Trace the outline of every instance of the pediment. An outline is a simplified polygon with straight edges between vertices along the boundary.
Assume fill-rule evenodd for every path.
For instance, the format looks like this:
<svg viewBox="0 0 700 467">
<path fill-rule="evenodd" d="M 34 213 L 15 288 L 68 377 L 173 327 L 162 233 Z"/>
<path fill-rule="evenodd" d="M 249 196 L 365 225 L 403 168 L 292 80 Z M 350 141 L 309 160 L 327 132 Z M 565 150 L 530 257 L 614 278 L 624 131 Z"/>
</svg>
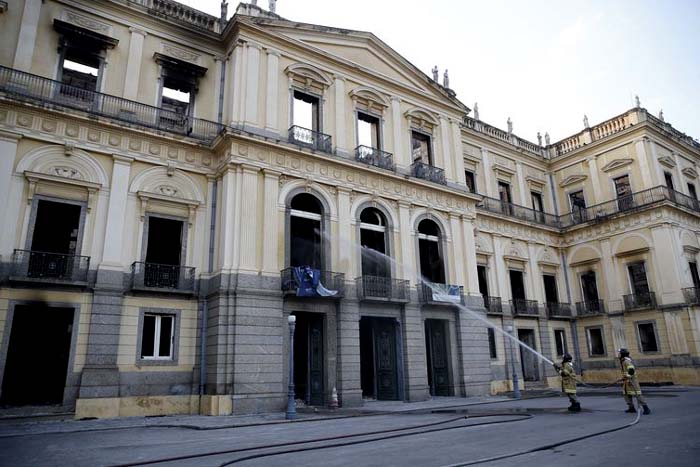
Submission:
<svg viewBox="0 0 700 467">
<path fill-rule="evenodd" d="M 658 162 L 668 168 L 673 168 L 677 165 L 675 161 L 672 157 L 668 156 L 661 156 L 659 157 L 658 158 Z"/>
<path fill-rule="evenodd" d="M 683 169 L 682 168 L 682 173 L 688 177 L 689 178 L 694 179 L 698 177 L 698 173 L 696 169 L 693 167 L 687 167 Z"/>
<path fill-rule="evenodd" d="M 621 159 L 616 159 L 611 161 L 604 166 L 601 170 L 604 172 L 608 172 L 624 167 L 633 163 L 633 159 L 629 158 L 623 158 Z"/>
<path fill-rule="evenodd" d="M 559 187 L 564 187 L 585 181 L 587 179 L 587 175 L 579 174 L 575 175 L 571 175 L 567 177 L 559 183 Z"/>
</svg>

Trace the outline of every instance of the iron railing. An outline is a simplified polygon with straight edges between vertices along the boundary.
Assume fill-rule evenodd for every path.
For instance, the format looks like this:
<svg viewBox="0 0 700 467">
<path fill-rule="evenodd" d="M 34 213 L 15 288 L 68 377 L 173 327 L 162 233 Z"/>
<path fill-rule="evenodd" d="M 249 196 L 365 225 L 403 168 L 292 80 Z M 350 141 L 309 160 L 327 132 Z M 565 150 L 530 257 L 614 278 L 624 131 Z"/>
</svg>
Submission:
<svg viewBox="0 0 700 467">
<path fill-rule="evenodd" d="M 553 318 L 572 318 L 572 311 L 570 303 L 547 302 L 545 305 L 548 317 Z"/>
<path fill-rule="evenodd" d="M 486 309 L 488 314 L 499 314 L 499 315 L 503 314 L 502 302 L 501 297 L 496 297 L 484 295 L 483 297 L 484 305 Z"/>
<path fill-rule="evenodd" d="M 336 294 L 326 296 L 318 294 L 313 295 L 317 297 L 338 298 L 344 296 L 345 288 L 345 275 L 342 273 L 324 270 L 318 270 L 319 278 L 319 283 L 326 289 L 330 291 L 336 291 Z M 289 293 L 296 293 L 299 286 L 294 271 L 297 268 L 289 267 L 280 271 L 281 281 L 281 291 Z"/>
<path fill-rule="evenodd" d="M 393 156 L 391 153 L 383 151 L 379 149 L 362 145 L 360 145 L 355 148 L 355 159 L 359 162 L 389 170 L 395 171 L 395 165 L 393 161 Z"/>
<path fill-rule="evenodd" d="M 388 277 L 372 276 L 367 275 L 356 278 L 356 286 L 359 299 L 377 299 L 390 301 L 395 300 L 403 301 L 409 299 L 409 281 L 405 280 L 393 279 Z"/>
<path fill-rule="evenodd" d="M 415 161 L 411 166 L 411 174 L 416 177 L 436 183 L 442 184 L 446 184 L 445 173 L 443 169 L 418 161 Z"/>
<path fill-rule="evenodd" d="M 499 199 L 483 196 L 482 201 L 476 206 L 485 211 L 501 214 L 530 222 L 549 226 L 559 228 L 560 226 L 559 216 L 554 215 L 523 206 L 503 201 Z"/>
<path fill-rule="evenodd" d="M 594 300 L 590 300 L 576 303 L 577 316 L 591 316 L 605 314 L 604 300 L 599 299 Z"/>
<path fill-rule="evenodd" d="M 422 303 L 455 303 L 447 298 L 456 297 L 455 300 L 464 306 L 465 302 L 464 299 L 463 286 L 460 286 L 448 284 L 442 284 L 434 283 L 434 288 L 427 284 L 421 283 L 419 286 L 419 298 Z M 458 290 L 459 295 L 445 294 L 441 294 L 440 290 L 449 290 L 447 289 Z"/>
<path fill-rule="evenodd" d="M 89 269 L 90 257 L 46 252 L 16 249 L 13 253 L 10 276 L 16 278 L 61 282 L 82 283 L 86 283 Z"/>
<path fill-rule="evenodd" d="M 691 287 L 682 289 L 685 301 L 686 304 L 695 305 L 700 305 L 700 287 Z"/>
<path fill-rule="evenodd" d="M 631 311 L 653 309 L 656 307 L 656 300 L 654 292 L 648 291 L 650 292 L 641 292 L 627 295 L 623 295 L 624 311 Z"/>
<path fill-rule="evenodd" d="M 511 305 L 511 308 L 513 315 L 528 316 L 539 316 L 539 309 L 538 304 L 536 300 L 518 299 L 514 299 L 510 301 Z"/>
<path fill-rule="evenodd" d="M 175 112 L 110 95 L 83 89 L 39 76 L 5 67 L 0 66 L 0 91 L 16 99 L 31 101 L 41 105 L 59 108 L 69 108 L 112 119 L 129 124 L 156 129 L 197 139 L 210 143 L 223 131 L 224 125 L 210 121 L 191 117 Z"/>
<path fill-rule="evenodd" d="M 132 289 L 157 289 L 187 292 L 193 292 L 195 283 L 195 268 L 191 267 L 142 262 L 134 262 L 131 267 L 132 279 Z"/>
<path fill-rule="evenodd" d="M 294 125 L 289 128 L 288 133 L 288 141 L 294 144 L 327 153 L 332 153 L 332 149 L 331 136 L 320 132 Z"/>
</svg>

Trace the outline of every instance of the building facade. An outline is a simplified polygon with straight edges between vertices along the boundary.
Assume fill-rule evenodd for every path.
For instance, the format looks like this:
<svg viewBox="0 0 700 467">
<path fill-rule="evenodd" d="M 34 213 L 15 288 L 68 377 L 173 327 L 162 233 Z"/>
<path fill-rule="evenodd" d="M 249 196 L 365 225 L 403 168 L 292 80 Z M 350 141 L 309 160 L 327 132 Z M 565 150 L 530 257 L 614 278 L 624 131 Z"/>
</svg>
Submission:
<svg viewBox="0 0 700 467">
<path fill-rule="evenodd" d="M 424 74 L 372 34 L 292 22 L 252 4 L 240 4 L 231 20 L 213 17 L 170 0 L 16 0 L 0 3 L 0 259 L 0 404 L 5 407 L 51 404 L 74 410 L 76 418 L 186 413 L 223 414 L 281 410 L 285 406 L 289 368 L 289 315 L 296 316 L 294 355 L 296 398 L 310 405 L 327 405 L 335 388 L 342 406 L 360 406 L 364 399 L 421 401 L 433 396 L 464 396 L 509 391 L 513 366 L 527 389 L 558 386 L 558 378 L 549 365 L 514 347 L 485 322 L 507 330 L 554 361 L 571 351 L 586 382 L 611 382 L 619 377 L 615 349 L 628 346 L 646 383 L 700 384 L 700 280 L 698 273 L 700 203 L 697 199 L 699 143 L 638 106 L 561 141 L 535 144 L 480 120 L 449 88 Z"/>
</svg>

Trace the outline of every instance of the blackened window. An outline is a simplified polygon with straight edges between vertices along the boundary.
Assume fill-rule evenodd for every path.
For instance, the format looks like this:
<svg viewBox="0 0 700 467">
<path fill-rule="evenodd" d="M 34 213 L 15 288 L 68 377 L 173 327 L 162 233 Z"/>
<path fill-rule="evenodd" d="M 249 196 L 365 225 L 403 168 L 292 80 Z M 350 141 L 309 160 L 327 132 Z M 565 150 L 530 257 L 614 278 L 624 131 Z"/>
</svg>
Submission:
<svg viewBox="0 0 700 467">
<path fill-rule="evenodd" d="M 469 192 L 474 193 L 478 192 L 477 191 L 476 186 L 475 176 L 474 172 L 467 170 L 465 172 L 466 187 L 467 186 Z"/>
<path fill-rule="evenodd" d="M 489 346 L 490 354 L 490 358 L 495 359 L 497 358 L 497 349 L 496 345 L 495 332 L 493 328 L 489 327 L 488 329 L 487 327 L 488 333 Z"/>
<path fill-rule="evenodd" d="M 556 355 L 560 357 L 564 355 L 567 351 L 566 332 L 562 329 L 555 329 L 554 332 L 556 351 Z"/>
<path fill-rule="evenodd" d="M 700 288 L 700 274 L 699 276 L 698 271 L 697 262 L 692 261 L 694 262 L 689 262 L 689 266 L 692 282 L 693 280 L 693 286 L 696 288 Z"/>
<path fill-rule="evenodd" d="M 440 230 L 436 223 L 429 219 L 424 219 L 419 223 L 418 228 L 419 255 L 421 276 L 434 283 L 445 283 L 445 269 L 440 247 L 441 235 Z"/>
<path fill-rule="evenodd" d="M 688 186 L 688 190 L 690 197 L 691 197 L 696 200 L 698 199 L 697 196 L 696 188 L 694 184 L 689 182 L 687 186 Z"/>
<path fill-rule="evenodd" d="M 357 117 L 358 145 L 365 146 L 372 148 L 381 149 L 380 130 L 380 120 L 378 117 L 361 112 L 358 112 Z"/>
<path fill-rule="evenodd" d="M 319 97 L 299 91 L 293 91 L 293 125 L 296 126 L 314 131 L 321 132 L 320 107 Z"/>
<path fill-rule="evenodd" d="M 638 323 L 637 326 L 639 335 L 640 343 L 640 347 L 642 352 L 659 352 L 654 323 Z"/>
<path fill-rule="evenodd" d="M 532 208 L 536 211 L 540 212 L 544 212 L 544 207 L 542 195 L 541 193 L 532 191 L 531 194 Z"/>
<path fill-rule="evenodd" d="M 508 203 L 512 203 L 512 199 L 511 195 L 510 186 L 508 183 L 499 181 L 498 184 L 499 197 L 502 202 Z"/>
<path fill-rule="evenodd" d="M 430 136 L 420 132 L 411 131 L 412 157 L 413 162 L 421 162 L 428 165 L 433 165 L 432 157 L 431 140 Z"/>
<path fill-rule="evenodd" d="M 589 348 L 589 352 L 590 356 L 601 356 L 605 355 L 605 348 L 602 328 L 589 328 L 587 329 Z"/>
<path fill-rule="evenodd" d="M 290 266 L 308 266 L 315 269 L 323 269 L 322 235 L 323 223 L 323 209 L 321 204 L 315 196 L 307 193 L 300 193 L 292 199 L 290 208 Z"/>
<path fill-rule="evenodd" d="M 664 177 L 667 188 L 674 190 L 674 186 L 673 177 L 671 173 L 669 172 L 664 172 Z"/>
</svg>

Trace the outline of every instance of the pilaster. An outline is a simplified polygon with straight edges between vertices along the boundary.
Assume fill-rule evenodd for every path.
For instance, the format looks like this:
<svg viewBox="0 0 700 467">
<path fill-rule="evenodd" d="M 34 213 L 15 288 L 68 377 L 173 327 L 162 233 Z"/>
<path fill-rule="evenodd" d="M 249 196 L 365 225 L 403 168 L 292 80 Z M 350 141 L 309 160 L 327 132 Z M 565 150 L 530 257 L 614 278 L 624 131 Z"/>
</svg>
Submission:
<svg viewBox="0 0 700 467">
<path fill-rule="evenodd" d="M 591 193 L 593 202 L 589 204 L 597 204 L 602 202 L 602 198 L 603 194 L 601 189 L 598 172 L 597 160 L 593 157 L 587 159 L 588 165 L 589 173 L 591 180 L 592 188 Z"/>
<path fill-rule="evenodd" d="M 498 198 L 498 192 L 496 187 L 494 173 L 493 175 L 489 152 L 487 148 L 481 148 L 482 163 L 486 185 L 486 195 L 492 198 Z"/>
<path fill-rule="evenodd" d="M 247 63 L 246 64 L 246 74 L 245 95 L 246 93 L 245 103 L 244 124 L 255 127 L 259 127 L 258 118 L 259 86 L 260 76 L 260 59 L 261 47 L 257 44 L 249 42 L 246 46 Z"/>
<path fill-rule="evenodd" d="M 455 180 L 454 168 L 453 147 L 450 143 L 450 135 L 451 131 L 447 118 L 441 115 L 439 118 L 439 128 L 441 139 L 441 151 L 437 151 L 435 165 L 444 169 L 446 178 L 449 182 Z"/>
<path fill-rule="evenodd" d="M 346 127 L 345 123 L 347 116 L 345 112 L 345 102 L 346 98 L 345 89 L 345 78 L 341 76 L 334 76 L 334 83 L 335 107 L 335 135 L 336 151 L 341 154 L 346 154 L 348 151 L 346 145 Z"/>
<path fill-rule="evenodd" d="M 418 283 L 418 278 L 415 264 L 413 243 L 414 239 L 414 232 L 410 222 L 410 203 L 399 201 L 399 229 L 401 233 L 400 237 L 401 247 L 401 263 L 403 267 L 401 274 L 403 280 L 408 280 L 413 284 Z"/>
<path fill-rule="evenodd" d="M 644 140 L 648 138 L 640 138 L 634 141 L 637 157 L 637 163 L 638 163 L 644 189 L 650 188 L 653 186 L 653 182 L 649 165 L 649 158 L 645 146 L 646 144 Z"/>
<path fill-rule="evenodd" d="M 26 72 L 30 72 L 34 53 L 41 7 L 44 2 L 41 0 L 25 0 L 21 23 L 12 68 Z"/>
<path fill-rule="evenodd" d="M 258 180 L 259 168 L 243 164 L 241 167 L 241 177 L 242 191 L 245 195 L 245 202 L 241 204 L 241 212 L 240 233 L 238 240 L 240 244 L 240 260 L 239 271 L 245 273 L 257 273 L 258 269 L 258 257 L 259 247 L 258 242 L 263 230 L 258 228 L 258 215 L 260 207 L 258 201 Z"/>
<path fill-rule="evenodd" d="M 393 152 L 395 161 L 398 165 L 407 166 L 411 164 L 410 155 L 404 148 L 404 143 L 403 118 L 401 112 L 401 100 L 397 97 L 392 97 L 391 100 L 392 124 L 393 130 Z"/>
<path fill-rule="evenodd" d="M 524 179 L 523 172 L 522 164 L 520 161 L 516 161 L 516 172 L 518 187 L 520 195 L 520 205 L 522 206 L 529 207 L 531 203 L 529 201 L 529 191 L 526 184 Z"/>
<path fill-rule="evenodd" d="M 142 67 L 142 55 L 144 40 L 147 34 L 144 30 L 130 26 L 130 39 L 125 78 L 123 97 L 126 99 L 135 101 L 138 97 L 138 93 L 140 74 Z"/>
<path fill-rule="evenodd" d="M 449 119 L 451 130 L 452 128 L 453 158 L 455 168 L 454 181 L 462 185 L 466 184 L 465 169 L 464 165 L 463 150 L 461 136 L 461 131 L 459 126 L 459 122 L 453 119 Z"/>
<path fill-rule="evenodd" d="M 123 253 L 125 249 L 125 226 L 124 222 L 130 177 L 131 165 L 133 161 L 131 157 L 113 154 L 113 165 L 111 182 L 108 205 L 104 244 L 102 255 L 102 262 L 99 266 L 99 270 L 113 270 L 121 273 L 124 269 L 123 258 Z"/>
<path fill-rule="evenodd" d="M 450 270 L 454 271 L 453 275 L 454 277 L 449 279 L 450 283 L 464 286 L 466 281 L 465 268 L 464 237 L 462 230 L 462 223 L 459 215 L 450 212 L 449 218 L 452 235 L 451 234 L 453 248 L 449 262 L 452 263 Z M 454 279 L 455 282 L 450 282 Z"/>
<path fill-rule="evenodd" d="M 279 104 L 278 100 L 279 88 L 279 76 L 280 72 L 279 67 L 279 52 L 271 49 L 266 49 L 267 59 L 267 72 L 266 95 L 266 103 L 265 130 L 275 134 L 279 134 L 278 111 Z"/>
<path fill-rule="evenodd" d="M 263 227 L 262 268 L 264 274 L 278 274 L 281 268 L 278 262 L 278 256 L 280 245 L 284 245 L 279 240 L 280 235 L 284 232 L 279 227 L 279 211 L 278 207 L 279 187 L 279 179 L 280 173 L 272 170 L 264 169 L 264 211 L 266 214 L 263 220 Z"/>
<path fill-rule="evenodd" d="M 16 226 L 19 219 L 19 214 L 21 203 L 20 198 L 23 191 L 17 186 L 13 187 L 13 169 L 17 153 L 17 147 L 22 135 L 15 133 L 1 131 L 0 134 L 0 197 L 3 201 L 0 204 L 0 219 L 3 220 L 4 226 L 0 231 L 0 257 L 4 258 L 8 258 L 12 255 L 14 243 L 17 235 Z"/>
<path fill-rule="evenodd" d="M 474 230 L 474 220 L 470 217 L 463 215 L 461 218 L 464 237 L 465 252 L 464 255 L 464 261 L 466 269 L 466 281 L 465 288 L 469 295 L 478 296 L 480 295 L 478 283 L 477 263 Z"/>
</svg>

